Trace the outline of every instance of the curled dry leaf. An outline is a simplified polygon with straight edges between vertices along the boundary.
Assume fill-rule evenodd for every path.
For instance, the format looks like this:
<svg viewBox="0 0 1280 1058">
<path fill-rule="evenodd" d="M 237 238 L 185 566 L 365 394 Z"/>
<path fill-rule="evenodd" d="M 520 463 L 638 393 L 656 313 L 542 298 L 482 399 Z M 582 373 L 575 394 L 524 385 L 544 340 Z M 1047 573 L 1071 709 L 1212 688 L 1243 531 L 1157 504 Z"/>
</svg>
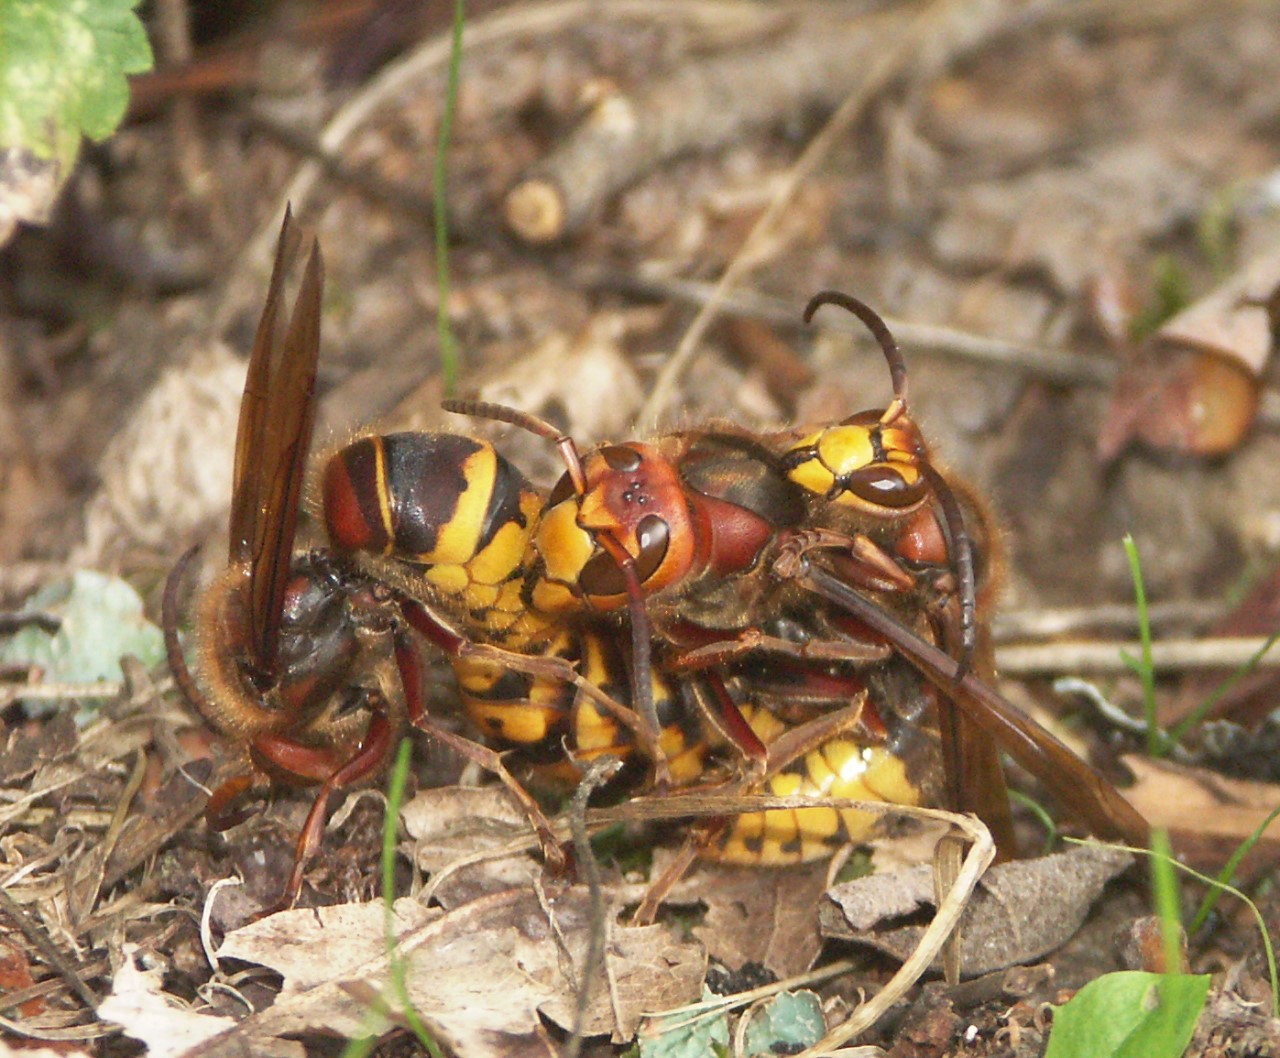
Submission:
<svg viewBox="0 0 1280 1058">
<path fill-rule="evenodd" d="M 1122 762 L 1136 779 L 1127 790 L 1135 804 L 1142 804 L 1155 825 L 1205 835 L 1218 835 L 1238 842 L 1253 833 L 1257 827 L 1280 803 L 1280 783 L 1232 777 L 1217 768 L 1182 764 L 1170 760 L 1131 755 L 1122 758 Z M 1265 746 L 1270 734 L 1263 732 L 1252 735 L 1255 742 Z M 1277 841 L 1280 833 L 1268 829 L 1263 840 Z M 1248 734 L 1237 729 L 1236 738 L 1248 738 Z"/>
<path fill-rule="evenodd" d="M 541 1014 L 566 1027 L 573 1021 L 590 927 L 590 899 L 581 886 L 544 901 L 530 888 L 491 894 L 442 915 L 406 898 L 396 902 L 394 924 L 409 1002 L 439 1040 L 453 1051 L 478 1058 L 547 1053 L 541 1034 Z M 380 903 L 284 912 L 230 934 L 218 954 L 270 965 L 285 977 L 282 993 L 272 1008 L 246 1019 L 226 1039 L 225 1054 L 285 1034 L 320 1033 L 356 1037 L 384 1032 L 390 1022 L 374 1013 L 365 999 L 372 988 L 394 1010 L 399 1003 L 389 988 L 390 960 L 386 949 L 384 908 Z M 678 1006 L 697 998 L 707 963 L 701 945 L 674 939 L 664 927 L 629 928 L 615 925 L 609 912 L 604 971 L 596 975 L 583 1031 L 623 1039 L 633 1034 L 642 1008 Z"/>
<path fill-rule="evenodd" d="M 447 787 L 422 790 L 401 809 L 401 822 L 413 843 L 412 856 L 416 866 L 433 878 L 432 898 L 447 908 L 456 908 L 483 895 L 532 884 L 542 871 L 541 865 L 528 855 L 527 848 L 533 837 L 526 815 L 505 790 L 496 786 L 482 787 Z"/>
<path fill-rule="evenodd" d="M 1035 959 L 1057 949 L 1075 933 L 1106 884 L 1134 862 L 1130 853 L 1099 846 L 1085 846 L 1039 859 L 1006 863 L 992 868 L 984 875 L 960 923 L 962 974 L 970 977 Z M 890 874 L 875 875 L 834 887 L 820 909 L 820 927 L 825 937 L 864 943 L 903 960 L 917 947 L 925 926 L 899 924 L 902 916 L 913 916 L 935 906 L 933 871 L 928 865 Z"/>
<path fill-rule="evenodd" d="M 114 978 L 111 993 L 98 1007 L 97 1014 L 102 1020 L 121 1025 L 127 1035 L 144 1043 L 151 1058 L 168 1058 L 182 1054 L 234 1026 L 233 1019 L 202 1014 L 187 1008 L 177 998 L 166 995 L 161 988 L 163 974 L 139 969 L 135 963 L 136 945 L 125 945 L 125 957 Z M 303 1052 L 300 1045 L 289 1045 L 289 1053 L 300 1058 Z M 284 1041 L 277 1041 L 280 1045 L 270 1053 L 285 1054 Z"/>
<path fill-rule="evenodd" d="M 1259 379 L 1271 356 L 1280 281 L 1280 252 L 1260 256 L 1212 292 L 1169 320 L 1133 353 L 1117 381 L 1098 441 L 1098 454 L 1105 462 L 1114 458 L 1130 443 L 1136 441 L 1157 450 L 1201 456 L 1222 455 L 1236 448 L 1252 423 L 1258 406 Z"/>
</svg>

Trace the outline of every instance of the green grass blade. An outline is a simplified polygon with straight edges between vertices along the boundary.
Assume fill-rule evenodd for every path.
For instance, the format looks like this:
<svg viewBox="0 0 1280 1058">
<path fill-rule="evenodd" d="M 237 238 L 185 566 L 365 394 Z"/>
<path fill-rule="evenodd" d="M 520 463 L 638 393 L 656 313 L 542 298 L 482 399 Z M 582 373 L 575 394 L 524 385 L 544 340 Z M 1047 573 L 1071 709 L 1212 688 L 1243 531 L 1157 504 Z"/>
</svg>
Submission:
<svg viewBox="0 0 1280 1058">
<path fill-rule="evenodd" d="M 462 48 L 462 38 L 465 10 L 464 0 L 456 0 L 452 28 L 452 39 L 445 100 L 436 147 L 433 196 L 438 305 L 437 312 L 437 331 L 445 397 L 453 396 L 456 390 L 458 371 L 458 347 L 450 325 L 448 308 L 450 287 L 448 260 L 448 236 L 446 162 L 456 109 Z"/>
<path fill-rule="evenodd" d="M 1279 806 L 1265 817 L 1252 833 L 1240 843 L 1218 873 L 1214 884 L 1205 895 L 1188 927 L 1188 933 L 1193 934 L 1202 927 L 1224 891 L 1230 891 L 1230 883 L 1243 859 L 1256 844 L 1271 824 L 1280 814 Z"/>
<path fill-rule="evenodd" d="M 1140 679 L 1143 690 L 1144 715 L 1147 722 L 1147 747 L 1150 755 L 1156 757 L 1163 756 L 1168 751 L 1169 741 L 1158 728 L 1156 713 L 1155 678 L 1152 656 L 1152 642 L 1150 618 L 1144 580 L 1137 548 L 1131 534 L 1125 534 L 1123 542 L 1133 581 L 1138 618 L 1141 655 L 1139 659 L 1125 658 Z"/>
</svg>

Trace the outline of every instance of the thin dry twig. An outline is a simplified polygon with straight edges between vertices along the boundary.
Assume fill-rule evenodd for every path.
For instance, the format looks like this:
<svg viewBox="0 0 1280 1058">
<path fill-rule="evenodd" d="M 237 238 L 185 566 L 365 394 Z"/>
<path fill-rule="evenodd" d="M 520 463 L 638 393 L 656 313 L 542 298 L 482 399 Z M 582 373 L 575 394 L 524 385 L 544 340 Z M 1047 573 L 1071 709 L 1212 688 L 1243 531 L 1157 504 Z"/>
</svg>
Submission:
<svg viewBox="0 0 1280 1058">
<path fill-rule="evenodd" d="M 753 48 L 737 48 L 718 56 L 692 55 L 682 63 L 666 68 L 632 91 L 617 90 L 602 96 L 573 132 L 527 172 L 506 195 L 503 212 L 509 227 L 521 238 L 533 244 L 550 243 L 580 230 L 614 194 L 674 157 L 692 150 L 709 151 L 740 140 L 751 129 L 798 120 L 810 109 L 834 109 L 859 83 L 885 41 L 893 40 L 905 30 L 911 17 L 892 9 L 882 13 L 800 20 L 790 31 Z"/>
<path fill-rule="evenodd" d="M 578 1058 L 583 1038 L 582 1031 L 596 981 L 604 965 L 605 947 L 608 931 L 605 903 L 599 867 L 592 849 L 585 818 L 588 802 L 594 790 L 605 783 L 622 768 L 622 762 L 616 758 L 599 758 L 587 768 L 572 799 L 569 817 L 576 861 L 587 882 L 590 899 L 590 926 L 589 943 L 581 978 L 578 983 L 572 1031 L 563 1053 L 563 1058 Z"/>
<path fill-rule="evenodd" d="M 1079 633 L 1083 631 L 1131 633 L 1139 628 L 1139 616 L 1136 606 L 1127 603 L 1087 607 L 1000 611 L 992 619 L 992 632 L 997 643 L 1041 639 Z M 1219 603 L 1200 601 L 1187 601 L 1151 604 L 1148 608 L 1147 618 L 1152 630 L 1176 626 L 1186 629 L 1207 628 L 1225 617 L 1225 608 Z"/>
<path fill-rule="evenodd" d="M 928 818 L 944 820 L 962 832 L 972 843 L 955 880 L 916 949 L 881 991 L 857 1009 L 852 1016 L 813 1047 L 801 1053 L 800 1058 L 816 1058 L 830 1054 L 871 1026 L 919 980 L 932 964 L 955 929 L 977 883 L 994 858 L 995 848 L 990 832 L 983 823 L 974 817 L 939 811 L 916 809 L 911 813 L 922 812 Z"/>
<path fill-rule="evenodd" d="M 325 156 L 338 157 L 349 139 L 359 131 L 381 107 L 405 96 L 416 83 L 433 76 L 444 77 L 452 49 L 451 33 L 445 31 L 379 72 L 334 113 L 317 139 L 315 149 Z M 300 165 L 270 214 L 271 219 L 247 245 L 228 273 L 231 279 L 215 317 L 214 331 L 223 332 L 246 301 L 251 301 L 269 267 L 278 231 L 278 219 L 289 202 L 302 215 L 328 164 L 312 161 Z M 463 56 L 487 52 L 506 42 L 528 38 L 552 38 L 558 33 L 587 23 L 601 14 L 597 0 L 554 0 L 550 2 L 502 9 L 493 15 L 467 22 L 462 45 Z M 607 13 L 615 19 L 637 18 L 647 22 L 675 20 L 721 26 L 760 24 L 777 17 L 767 11 L 735 0 L 612 0 Z"/>
<path fill-rule="evenodd" d="M 63 979 L 75 994 L 92 1010 L 96 1010 L 100 1000 L 88 986 L 75 968 L 50 941 L 45 931 L 30 920 L 26 913 L 4 889 L 0 889 L 0 909 L 19 929 L 40 955 Z"/>
<path fill-rule="evenodd" d="M 1141 656 L 1142 646 L 1136 641 L 1087 642 L 1078 641 L 1031 645 L 1006 645 L 997 649 L 996 662 L 1002 676 L 1081 672 L 1117 674 L 1133 671 L 1125 656 L 1136 658 Z M 1260 637 L 1225 637 L 1204 639 L 1169 639 L 1152 643 L 1152 666 L 1159 672 L 1235 669 L 1253 661 L 1268 640 Z M 1256 660 L 1256 665 L 1269 668 L 1280 666 L 1280 651 L 1269 651 Z"/>
<path fill-rule="evenodd" d="M 937 75 L 957 57 L 985 43 L 1011 23 L 1013 12 L 1009 5 L 991 0 L 934 0 L 882 49 L 855 87 L 779 183 L 779 189 L 718 281 L 714 295 L 692 321 L 673 355 L 664 366 L 638 418 L 643 427 L 653 426 L 666 408 L 687 365 L 718 312 L 720 298 L 758 261 L 758 249 L 763 246 L 798 189 L 877 95 L 909 65 L 921 82 Z"/>
<path fill-rule="evenodd" d="M 1105 388 L 1112 384 L 1119 370 L 1111 359 L 982 335 L 944 325 L 914 323 L 892 317 L 884 317 L 886 325 L 903 346 L 995 368 L 1016 371 L 1053 384 Z M 582 277 L 586 285 L 612 288 L 706 307 L 717 299 L 718 284 L 674 277 L 654 278 L 588 274 Z M 798 331 L 801 326 L 799 306 L 756 291 L 739 289 L 719 297 L 719 313 L 764 320 L 776 326 Z M 857 322 L 834 316 L 822 323 L 825 328 L 862 337 L 866 334 Z"/>
</svg>

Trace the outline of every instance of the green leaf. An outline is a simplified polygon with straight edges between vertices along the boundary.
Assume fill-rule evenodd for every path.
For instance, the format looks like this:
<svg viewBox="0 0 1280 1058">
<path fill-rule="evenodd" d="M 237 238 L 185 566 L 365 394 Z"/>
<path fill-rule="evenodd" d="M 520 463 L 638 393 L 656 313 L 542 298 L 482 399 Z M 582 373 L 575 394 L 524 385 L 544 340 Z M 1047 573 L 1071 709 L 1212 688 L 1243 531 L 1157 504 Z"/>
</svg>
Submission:
<svg viewBox="0 0 1280 1058">
<path fill-rule="evenodd" d="M 1182 1058 L 1204 1006 L 1211 981 L 1210 976 L 1163 975 L 1140 972 L 1119 972 L 1102 976 L 1083 987 L 1068 1003 L 1056 1010 L 1045 1058 Z"/>
<path fill-rule="evenodd" d="M 645 1020 L 637 1037 L 641 1058 L 710 1058 L 714 1055 L 727 1054 L 729 1049 L 729 1032 L 727 1015 L 723 1009 L 700 1013 L 695 1009 L 683 1010 Z M 704 999 L 718 999 L 704 990 Z"/>
<path fill-rule="evenodd" d="M 745 1054 L 751 1058 L 781 1054 L 792 1054 L 812 1046 L 824 1037 L 826 1028 L 820 1000 L 815 993 L 805 990 L 797 992 L 783 992 L 753 1010 L 745 1034 Z"/>
<path fill-rule="evenodd" d="M 151 69 L 152 53 L 142 25 L 133 10 L 139 0 L 0 0 L 0 150 L 11 148 L 29 152 L 37 158 L 57 162 L 64 177 L 75 158 L 82 134 L 99 141 L 110 135 L 122 120 L 129 99 L 126 75 Z"/>
<path fill-rule="evenodd" d="M 27 627 L 0 643 L 0 662 L 11 664 L 34 664 L 42 667 L 46 681 L 65 683 L 86 683 L 122 677 L 118 659 L 129 653 L 151 668 L 164 658 L 163 636 L 159 628 L 145 618 L 142 599 L 128 583 L 95 571 L 78 571 L 67 579 L 48 584 L 24 603 L 23 612 L 42 611 L 61 619 L 61 628 L 53 635 L 37 627 Z M 28 712 L 38 703 L 27 702 Z"/>
</svg>

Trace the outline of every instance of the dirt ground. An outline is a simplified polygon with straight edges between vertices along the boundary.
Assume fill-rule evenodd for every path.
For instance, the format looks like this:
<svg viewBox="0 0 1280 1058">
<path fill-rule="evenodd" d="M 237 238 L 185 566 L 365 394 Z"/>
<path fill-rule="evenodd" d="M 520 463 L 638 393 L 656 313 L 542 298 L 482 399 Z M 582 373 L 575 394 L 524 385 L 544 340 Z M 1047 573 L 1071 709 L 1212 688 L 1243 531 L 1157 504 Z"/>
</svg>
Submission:
<svg viewBox="0 0 1280 1058">
<path fill-rule="evenodd" d="M 542 415 L 583 445 L 720 419 L 751 429 L 835 421 L 891 398 L 883 358 L 829 307 L 807 328 L 800 313 L 817 290 L 850 291 L 885 315 L 908 360 L 911 410 L 945 465 L 990 508 L 1003 585 L 995 628 L 1002 690 L 1119 784 L 1190 865 L 1213 875 L 1280 801 L 1267 667 L 1233 684 L 1169 762 L 1144 759 L 1145 740 L 1052 681 L 1076 676 L 1135 716 L 1144 692 L 1119 655 L 1139 635 L 1124 534 L 1135 539 L 1162 659 L 1155 690 L 1160 723 L 1176 724 L 1250 655 L 1225 638 L 1270 635 L 1280 608 L 1280 418 L 1269 357 L 1280 278 L 1280 14 L 1273 5 L 1219 2 L 886 4 L 547 0 L 470 6 L 445 186 L 449 235 L 447 314 L 459 347 L 458 392 Z M 237 406 L 285 202 L 322 246 L 326 269 L 316 449 L 332 449 L 362 426 L 482 432 L 542 485 L 559 475 L 556 455 L 542 439 L 444 414 L 433 185 L 449 54 L 447 11 L 410 0 L 201 13 L 193 65 L 138 80 L 130 122 L 110 141 L 87 150 L 50 226 L 22 231 L 0 254 L 0 599 L 7 611 L 77 568 L 114 574 L 136 588 L 156 622 L 165 576 L 186 547 L 225 534 Z M 380 1053 L 417 1053 L 400 1015 L 369 1022 L 377 991 L 338 985 L 382 959 L 379 867 L 383 801 L 366 793 L 338 816 L 307 876 L 302 912 L 244 927 L 280 893 L 309 795 L 291 791 L 224 836 L 205 831 L 200 788 L 222 749 L 173 690 L 165 668 L 130 667 L 114 698 L 32 697 L 30 682 L 71 683 L 8 657 L 0 795 L 0 1028 L 9 1044 L 102 1054 L 187 1053 L 186 1021 L 147 1039 L 131 1014 L 95 1015 L 105 997 L 205 1021 L 203 1053 L 334 1050 L 334 1037 L 380 1034 Z M 547 984 L 558 973 L 549 920 L 581 958 L 591 932 L 586 886 L 546 880 L 526 853 L 517 866 L 471 866 L 426 903 L 403 901 L 411 994 L 442 1040 L 460 1054 L 558 1054 L 574 1021 L 575 989 Z M 708 957 L 730 976 L 761 965 L 767 982 L 866 951 L 816 922 L 826 878 L 819 868 L 732 871 L 701 866 L 679 882 L 660 924 L 612 938 L 611 999 L 588 1007 L 586 1053 L 615 1053 L 648 1012 L 696 1001 Z M 1082 882 L 1082 931 L 951 990 L 938 981 L 917 988 L 859 1041 L 901 1057 L 1043 1054 L 1049 1004 L 1112 969 L 1153 967 L 1139 940 L 1151 903 L 1141 866 L 1114 882 Z M 1187 946 L 1191 970 L 1215 976 L 1190 1054 L 1280 1054 L 1259 928 L 1242 903 L 1225 899 Z M 397 878 L 406 894 L 477 844 L 431 833 L 431 817 L 501 818 L 503 807 L 471 805 L 450 755 L 418 738 Z M 832 1025 L 892 974 L 893 960 L 864 954 L 853 969 L 815 984 Z M 491 987 L 513 942 L 525 962 L 506 1016 L 478 1017 L 476 993 L 442 999 L 455 977 Z M 1236 875 L 1272 925 L 1278 844 L 1263 838 Z M 1226 284 L 1192 342 L 1158 326 Z M 615 910 L 642 900 L 644 877 L 609 866 L 603 889 Z M 443 666 L 428 687 L 434 711 L 457 710 Z M 456 969 L 444 951 L 464 937 L 477 947 Z M 680 841 L 679 831 L 657 839 L 656 873 Z M 215 573 L 222 542 L 204 548 L 202 577 Z"/>
</svg>

